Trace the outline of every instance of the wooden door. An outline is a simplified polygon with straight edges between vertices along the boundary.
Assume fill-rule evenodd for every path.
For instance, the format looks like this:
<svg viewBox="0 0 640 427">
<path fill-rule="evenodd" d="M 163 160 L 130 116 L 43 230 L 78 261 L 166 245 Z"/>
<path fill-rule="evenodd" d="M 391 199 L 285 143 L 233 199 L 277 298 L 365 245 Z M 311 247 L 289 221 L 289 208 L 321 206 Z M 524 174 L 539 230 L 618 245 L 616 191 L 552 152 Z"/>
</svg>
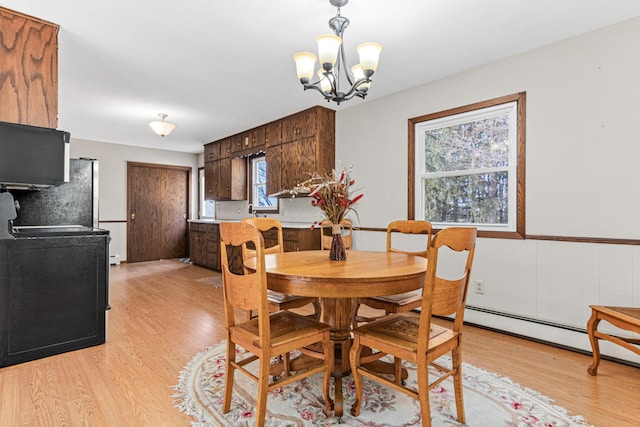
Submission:
<svg viewBox="0 0 640 427">
<path fill-rule="evenodd" d="M 127 262 L 135 262 L 186 257 L 188 252 L 188 232 L 187 221 L 189 210 L 190 178 L 192 168 L 184 167 L 159 165 L 128 162 L 127 188 L 128 208 Z"/>
</svg>

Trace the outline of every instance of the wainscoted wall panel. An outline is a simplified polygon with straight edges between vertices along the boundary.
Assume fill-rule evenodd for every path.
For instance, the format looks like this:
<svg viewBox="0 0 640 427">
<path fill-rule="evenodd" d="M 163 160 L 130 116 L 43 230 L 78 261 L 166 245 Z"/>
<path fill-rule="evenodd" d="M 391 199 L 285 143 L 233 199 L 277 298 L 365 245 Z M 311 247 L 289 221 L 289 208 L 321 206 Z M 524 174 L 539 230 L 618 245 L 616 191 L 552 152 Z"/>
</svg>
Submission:
<svg viewBox="0 0 640 427">
<path fill-rule="evenodd" d="M 633 246 L 613 245 L 601 245 L 599 257 L 600 265 L 600 270 L 599 303 L 606 305 L 628 305 L 632 302 L 629 297 L 633 292 L 632 280 L 634 267 L 633 262 Z"/>
<path fill-rule="evenodd" d="M 536 286 L 538 274 L 536 270 L 537 246 L 535 241 L 525 241 L 518 245 L 510 245 L 511 249 L 503 249 L 504 257 L 504 273 L 502 284 L 502 299 L 500 303 L 512 312 L 528 317 L 535 317 L 538 305 L 538 289 Z M 510 242 L 502 241 L 503 247 Z M 482 239 L 485 240 L 499 240 L 497 239 Z M 486 255 L 491 257 L 491 252 Z M 485 293 L 487 287 L 485 282 Z M 513 286 L 517 283 L 520 286 Z M 491 283 L 488 286 L 492 288 Z"/>
<path fill-rule="evenodd" d="M 638 305 L 640 293 L 640 248 L 632 245 L 621 245 L 530 240 L 482 239 L 478 239 L 468 299 L 467 321 L 494 328 L 588 351 L 591 349 L 586 332 L 586 325 L 591 313 L 589 304 L 614 305 Z M 354 249 L 384 250 L 383 232 L 357 230 L 354 237 Z M 602 353 L 614 357 L 640 363 L 640 358 L 620 347 L 602 343 Z M 476 294 L 473 284 L 477 280 L 484 281 L 484 294 Z M 617 330 L 603 323 L 600 329 L 613 332 Z M 618 331 L 623 336 L 635 336 L 627 332 Z"/>
</svg>

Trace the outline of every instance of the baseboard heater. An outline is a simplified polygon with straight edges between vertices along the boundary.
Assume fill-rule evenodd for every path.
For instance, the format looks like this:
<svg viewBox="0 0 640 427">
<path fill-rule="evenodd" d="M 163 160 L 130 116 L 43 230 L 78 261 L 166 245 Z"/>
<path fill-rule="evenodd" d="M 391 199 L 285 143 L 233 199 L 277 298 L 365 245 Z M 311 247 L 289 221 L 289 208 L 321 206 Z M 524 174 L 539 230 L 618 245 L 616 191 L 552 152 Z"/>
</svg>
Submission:
<svg viewBox="0 0 640 427">
<path fill-rule="evenodd" d="M 579 333 L 587 334 L 586 328 L 580 328 L 571 326 L 515 314 L 502 312 L 485 308 L 467 305 L 466 309 L 496 316 L 510 318 L 516 320 L 533 323 Z M 491 331 L 528 340 L 555 347 L 588 355 L 593 353 L 581 349 L 524 335 L 471 322 L 464 321 L 464 323 L 472 326 Z M 640 368 L 640 364 L 619 358 L 608 356 L 603 354 L 600 358 L 634 367 Z"/>
</svg>

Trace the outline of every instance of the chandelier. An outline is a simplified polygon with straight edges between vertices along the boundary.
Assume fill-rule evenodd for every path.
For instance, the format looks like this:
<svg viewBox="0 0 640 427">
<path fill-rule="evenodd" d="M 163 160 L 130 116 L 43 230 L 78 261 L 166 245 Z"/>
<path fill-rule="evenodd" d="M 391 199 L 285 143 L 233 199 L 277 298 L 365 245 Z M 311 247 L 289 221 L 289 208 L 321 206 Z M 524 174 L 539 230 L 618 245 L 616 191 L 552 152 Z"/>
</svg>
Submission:
<svg viewBox="0 0 640 427">
<path fill-rule="evenodd" d="M 349 0 L 329 0 L 331 4 L 337 8 L 337 14 L 329 20 L 329 27 L 334 31 L 335 35 L 323 35 L 316 37 L 318 48 L 318 56 L 309 52 L 300 52 L 294 55 L 298 77 L 305 90 L 312 89 L 319 91 L 327 101 L 333 101 L 339 104 L 356 96 L 364 99 L 371 84 L 371 78 L 377 68 L 380 53 L 383 47 L 379 44 L 374 42 L 361 43 L 357 48 L 360 62 L 348 71 L 343 45 L 343 34 L 350 22 L 346 17 L 341 16 L 340 7 L 347 4 Z M 319 56 L 320 67 L 316 74 L 318 78 L 317 82 L 309 83 L 314 77 L 315 63 Z M 349 86 L 348 90 L 342 90 L 340 82 L 342 71 Z"/>
</svg>

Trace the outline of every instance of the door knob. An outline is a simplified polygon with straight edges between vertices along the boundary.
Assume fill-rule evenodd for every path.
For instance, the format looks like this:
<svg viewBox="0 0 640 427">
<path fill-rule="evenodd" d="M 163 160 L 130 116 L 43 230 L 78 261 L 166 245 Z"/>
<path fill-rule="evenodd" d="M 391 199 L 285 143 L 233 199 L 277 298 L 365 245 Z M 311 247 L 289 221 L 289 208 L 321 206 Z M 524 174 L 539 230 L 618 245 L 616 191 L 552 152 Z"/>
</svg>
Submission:
<svg viewBox="0 0 640 427">
<path fill-rule="evenodd" d="M 134 220 L 135 218 L 135 213 L 131 213 L 131 219 Z"/>
</svg>

